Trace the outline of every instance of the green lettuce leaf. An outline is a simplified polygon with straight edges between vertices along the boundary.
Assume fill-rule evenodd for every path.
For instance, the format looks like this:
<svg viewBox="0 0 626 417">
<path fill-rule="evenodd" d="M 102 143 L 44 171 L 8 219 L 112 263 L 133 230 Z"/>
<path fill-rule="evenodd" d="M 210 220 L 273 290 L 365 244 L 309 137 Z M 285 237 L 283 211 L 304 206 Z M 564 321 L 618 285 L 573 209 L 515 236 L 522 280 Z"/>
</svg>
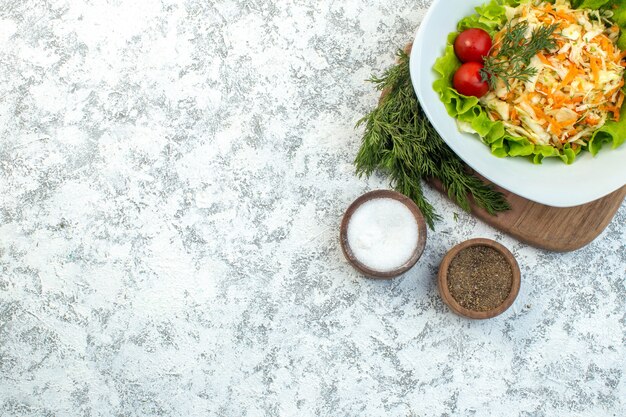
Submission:
<svg viewBox="0 0 626 417">
<path fill-rule="evenodd" d="M 476 13 L 461 20 L 456 27 L 458 31 L 449 34 L 444 55 L 437 59 L 433 68 L 439 77 L 433 84 L 433 89 L 437 92 L 449 115 L 462 123 L 478 134 L 486 145 L 490 147 L 491 153 L 498 157 L 526 157 L 538 165 L 546 158 L 558 158 L 567 164 L 572 164 L 583 148 L 572 149 L 569 143 L 559 150 L 551 146 L 536 145 L 527 138 L 509 135 L 501 121 L 492 121 L 476 97 L 470 97 L 460 94 L 453 88 L 452 77 L 461 64 L 454 52 L 453 44 L 459 33 L 467 28 L 481 28 L 492 34 L 506 23 L 505 6 L 516 6 L 527 0 L 491 0 L 490 2 L 475 9 Z M 626 142 L 626 105 L 621 108 L 621 117 L 619 122 L 611 121 L 594 133 L 587 149 L 594 155 L 606 144 L 610 143 L 613 149 Z M 594 9 L 608 8 L 614 12 L 613 20 L 619 25 L 622 33 L 618 46 L 622 49 L 626 49 L 626 0 L 575 0 L 571 2 L 574 7 Z"/>
<path fill-rule="evenodd" d="M 619 39 L 617 43 L 618 47 L 622 50 L 626 50 L 626 0 L 614 0 L 608 2 L 605 7 L 613 12 L 612 20 L 619 26 L 621 34 Z"/>
<path fill-rule="evenodd" d="M 473 28 L 480 28 L 488 32 L 493 35 L 497 32 L 498 28 L 502 27 L 506 21 L 505 10 L 503 6 L 493 0 L 492 2 L 482 6 L 480 6 L 475 9 L 477 13 L 466 17 L 459 22 L 457 26 L 458 31 L 460 32 L 466 29 Z"/>
<path fill-rule="evenodd" d="M 572 2 L 572 6 L 575 8 L 579 8 L 590 9 L 596 10 L 601 8 L 611 2 L 611 0 L 584 0 L 582 1 Z"/>
<path fill-rule="evenodd" d="M 626 0 L 616 0 L 606 6 L 613 11 L 613 15 L 612 19 L 616 24 L 622 28 L 626 27 Z"/>
<path fill-rule="evenodd" d="M 620 116 L 620 122 L 611 121 L 607 122 L 604 126 L 597 130 L 592 137 L 589 143 L 589 151 L 595 156 L 602 148 L 604 144 L 610 143 L 613 150 L 623 144 L 626 140 L 626 105 L 621 107 Z"/>
</svg>

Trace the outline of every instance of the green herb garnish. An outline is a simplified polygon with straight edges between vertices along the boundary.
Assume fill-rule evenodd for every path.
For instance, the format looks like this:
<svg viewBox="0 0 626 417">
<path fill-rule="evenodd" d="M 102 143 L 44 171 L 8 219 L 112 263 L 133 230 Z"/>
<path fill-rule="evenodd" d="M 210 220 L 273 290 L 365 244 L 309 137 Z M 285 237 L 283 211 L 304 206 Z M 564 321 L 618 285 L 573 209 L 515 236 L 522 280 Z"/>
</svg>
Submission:
<svg viewBox="0 0 626 417">
<path fill-rule="evenodd" d="M 470 194 L 476 204 L 492 214 L 510 209 L 509 205 L 502 194 L 473 174 L 445 143 L 433 127 L 418 102 L 411 82 L 409 68 L 409 57 L 407 53 L 398 51 L 398 64 L 390 68 L 380 77 L 372 77 L 369 81 L 375 84 L 378 90 L 384 92 L 377 108 L 360 120 L 356 126 L 365 125 L 365 130 L 361 147 L 355 160 L 356 171 L 359 176 L 370 176 L 376 169 L 387 174 L 394 188 L 410 198 L 418 205 L 431 229 L 434 228 L 434 221 L 440 219 L 432 205 L 428 202 L 423 193 L 422 179 L 439 179 L 447 191 L 449 197 L 465 210 L 470 211 Z"/>
<path fill-rule="evenodd" d="M 481 71 L 482 81 L 488 81 L 491 89 L 496 89 L 498 79 L 502 80 L 509 90 L 513 79 L 524 83 L 537 74 L 537 69 L 529 66 L 531 59 L 541 51 L 548 51 L 556 48 L 556 40 L 553 35 L 559 24 L 537 27 L 527 40 L 526 35 L 529 26 L 527 22 L 520 22 L 513 25 L 509 22 L 500 42 L 493 46 L 497 52 L 494 57 L 490 55 L 484 59 L 484 67 Z"/>
</svg>

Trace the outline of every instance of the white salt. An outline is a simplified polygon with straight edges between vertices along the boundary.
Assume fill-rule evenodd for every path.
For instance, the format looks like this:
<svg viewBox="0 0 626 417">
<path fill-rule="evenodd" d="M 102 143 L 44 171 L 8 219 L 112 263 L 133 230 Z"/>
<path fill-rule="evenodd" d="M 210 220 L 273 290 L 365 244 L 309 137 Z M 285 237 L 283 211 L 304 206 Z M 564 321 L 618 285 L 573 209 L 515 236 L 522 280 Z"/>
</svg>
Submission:
<svg viewBox="0 0 626 417">
<path fill-rule="evenodd" d="M 399 268 L 409 261 L 418 243 L 418 225 L 412 213 L 408 207 L 399 201 L 389 198 L 377 198 L 364 203 L 355 210 L 348 224 L 347 232 L 348 242 L 355 257 L 362 263 L 370 269 L 381 272 L 387 272 Z"/>
</svg>

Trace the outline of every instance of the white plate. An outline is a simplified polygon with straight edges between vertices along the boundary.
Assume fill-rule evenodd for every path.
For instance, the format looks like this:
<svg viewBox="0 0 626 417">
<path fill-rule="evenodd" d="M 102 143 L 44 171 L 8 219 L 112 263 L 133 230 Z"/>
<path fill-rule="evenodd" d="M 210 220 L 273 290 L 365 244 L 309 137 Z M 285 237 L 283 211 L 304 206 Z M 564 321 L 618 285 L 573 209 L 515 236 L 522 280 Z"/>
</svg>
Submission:
<svg viewBox="0 0 626 417">
<path fill-rule="evenodd" d="M 459 132 L 455 120 L 448 115 L 443 104 L 432 87 L 437 75 L 432 68 L 435 62 L 444 52 L 448 34 L 456 30 L 457 23 L 464 17 L 473 13 L 475 7 L 484 4 L 486 0 L 434 0 L 417 33 L 412 50 L 410 65 L 412 82 L 420 102 L 426 114 L 436 129 L 456 154 L 475 170 L 494 183 L 516 194 L 533 201 L 554 207 L 570 207 L 587 203 L 607 195 L 626 184 L 626 144 L 616 149 L 611 149 L 610 144 L 605 146 L 595 158 L 588 152 L 581 153 L 572 165 L 566 165 L 560 159 L 548 158 L 540 165 L 536 165 L 525 158 L 498 158 L 492 155 L 488 147 L 482 143 L 477 135 Z"/>
</svg>

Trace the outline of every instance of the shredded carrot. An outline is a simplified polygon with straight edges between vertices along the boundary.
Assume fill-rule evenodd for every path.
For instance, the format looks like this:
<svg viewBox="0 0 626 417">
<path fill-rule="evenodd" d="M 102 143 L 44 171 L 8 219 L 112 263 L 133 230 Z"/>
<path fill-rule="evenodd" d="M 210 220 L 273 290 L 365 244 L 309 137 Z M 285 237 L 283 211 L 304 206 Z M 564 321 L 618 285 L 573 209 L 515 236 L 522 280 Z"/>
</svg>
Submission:
<svg viewBox="0 0 626 417">
<path fill-rule="evenodd" d="M 596 104 L 595 105 L 603 103 L 605 101 L 605 97 L 601 95 L 598 95 L 592 102 L 592 104 Z"/>
<path fill-rule="evenodd" d="M 530 106 L 534 111 L 537 117 L 541 119 L 546 119 L 548 118 L 541 108 L 532 104 L 530 104 Z"/>
<path fill-rule="evenodd" d="M 543 53 L 539 52 L 537 55 L 537 56 L 540 60 L 540 61 L 546 65 L 550 66 L 552 65 L 551 63 L 546 57 Z"/>
<path fill-rule="evenodd" d="M 558 124 L 553 124 L 551 123 L 548 128 L 548 130 L 552 133 L 557 136 L 560 136 L 562 133 L 562 131 Z"/>
<path fill-rule="evenodd" d="M 565 77 L 561 83 L 560 88 L 564 87 L 570 84 L 578 74 L 578 71 L 576 67 L 577 66 L 571 65 L 568 72 Z"/>
<path fill-rule="evenodd" d="M 614 49 L 613 44 L 607 36 L 603 34 L 601 34 L 592 39 L 600 45 L 601 49 L 602 49 L 610 55 L 614 55 Z"/>
<path fill-rule="evenodd" d="M 531 107 L 535 112 L 538 117 L 538 118 L 543 119 L 547 122 L 555 135 L 560 135 L 561 127 L 558 122 L 548 115 L 539 107 L 531 104 Z"/>
<path fill-rule="evenodd" d="M 557 122 L 560 127 L 566 127 L 572 125 L 574 125 L 577 121 L 578 120 L 577 118 L 573 118 L 573 119 L 566 120 L 561 122 Z"/>
<path fill-rule="evenodd" d="M 538 91 L 546 95 L 547 95 L 550 93 L 546 86 L 543 84 L 539 82 L 535 85 L 536 92 L 537 91 Z"/>
<path fill-rule="evenodd" d="M 560 12 L 556 12 L 556 15 L 562 19 L 570 22 L 571 23 L 575 23 L 576 21 L 573 16 L 570 15 L 566 13 L 562 12 L 558 11 Z"/>
<path fill-rule="evenodd" d="M 563 103 L 566 101 L 567 97 L 563 94 L 559 92 L 558 92 L 553 95 L 554 105 L 554 107 L 557 108 L 562 107 Z"/>
<path fill-rule="evenodd" d="M 592 72 L 593 77 L 595 82 L 598 83 L 599 81 L 600 76 L 599 69 L 597 61 L 595 57 L 590 57 L 590 64 Z"/>
<path fill-rule="evenodd" d="M 538 129 L 525 117 L 519 117 L 527 111 L 541 130 L 549 134 L 552 145 L 560 149 L 574 136 L 579 135 L 578 145 L 572 145 L 572 149 L 580 148 L 581 141 L 588 141 L 592 130 L 609 118 L 619 120 L 621 107 L 626 104 L 626 93 L 620 91 L 624 86 L 624 70 L 619 66 L 626 67 L 626 51 L 620 51 L 613 39 L 621 32 L 617 24 L 607 28 L 600 22 L 595 21 L 585 12 L 575 10 L 563 2 L 552 4 L 543 1 L 541 8 L 533 5 L 537 3 L 525 2 L 515 10 L 518 20 L 530 19 L 541 24 L 558 26 L 555 34 L 556 50 L 538 52 L 536 60 L 542 64 L 537 67 L 538 75 L 533 87 L 527 83 L 518 83 L 515 87 L 497 95 L 492 93 L 488 99 L 508 103 L 510 110 L 506 122 L 529 129 Z M 572 24 L 578 24 L 580 33 L 577 41 L 566 38 L 561 32 Z M 498 50 L 506 29 L 502 29 L 494 38 L 494 50 Z M 495 111 L 489 110 L 489 115 L 492 120 L 504 119 Z M 602 82 L 605 77 L 611 82 Z"/>
<path fill-rule="evenodd" d="M 605 96 L 610 97 L 611 97 L 621 89 L 624 85 L 624 80 L 623 77 L 620 81 L 620 82 L 617 87 L 612 90 Z"/>
</svg>

